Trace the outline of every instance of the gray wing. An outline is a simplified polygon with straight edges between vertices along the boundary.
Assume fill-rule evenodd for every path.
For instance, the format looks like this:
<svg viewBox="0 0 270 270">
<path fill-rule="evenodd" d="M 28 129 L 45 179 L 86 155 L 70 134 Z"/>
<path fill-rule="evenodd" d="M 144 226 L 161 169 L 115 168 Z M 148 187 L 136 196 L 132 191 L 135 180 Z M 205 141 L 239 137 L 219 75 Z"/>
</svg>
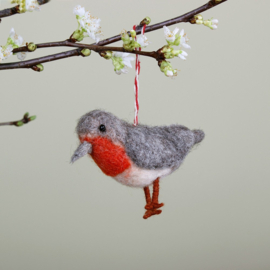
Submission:
<svg viewBox="0 0 270 270">
<path fill-rule="evenodd" d="M 136 165 L 141 168 L 150 169 L 177 168 L 183 161 L 190 150 L 196 142 L 194 132 L 183 126 L 177 125 L 154 127 L 140 125 L 135 127 L 131 126 L 127 126 L 127 135 L 125 145 L 127 154 Z"/>
</svg>

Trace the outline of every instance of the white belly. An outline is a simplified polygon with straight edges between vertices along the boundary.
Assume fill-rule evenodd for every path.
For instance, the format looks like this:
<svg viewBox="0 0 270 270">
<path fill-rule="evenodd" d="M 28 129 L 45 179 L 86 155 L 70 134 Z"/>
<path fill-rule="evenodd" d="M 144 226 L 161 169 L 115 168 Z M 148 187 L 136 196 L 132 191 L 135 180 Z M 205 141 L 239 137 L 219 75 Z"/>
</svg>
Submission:
<svg viewBox="0 0 270 270">
<path fill-rule="evenodd" d="M 164 169 L 150 170 L 142 169 L 133 164 L 131 167 L 115 177 L 113 178 L 122 184 L 133 187 L 138 187 L 142 188 L 150 185 L 158 178 L 160 178 L 168 175 L 172 173 L 174 169 L 168 168 Z"/>
</svg>

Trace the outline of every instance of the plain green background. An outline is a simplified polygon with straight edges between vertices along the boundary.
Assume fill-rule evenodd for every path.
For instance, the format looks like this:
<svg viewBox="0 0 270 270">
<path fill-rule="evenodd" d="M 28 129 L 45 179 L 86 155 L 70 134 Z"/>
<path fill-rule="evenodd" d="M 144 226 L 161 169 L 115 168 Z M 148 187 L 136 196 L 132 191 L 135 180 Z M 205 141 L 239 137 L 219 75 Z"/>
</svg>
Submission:
<svg viewBox="0 0 270 270">
<path fill-rule="evenodd" d="M 134 95 L 133 90 L 134 70 L 130 70 L 129 74 L 119 76 L 114 73 L 112 63 L 101 58 L 93 52 L 89 58 L 75 57 L 45 64 L 43 73 L 37 73 L 31 70 L 13 70 L 1 71 L 0 122 L 19 119 L 26 111 L 37 115 L 37 120 L 21 128 L 11 127 L 1 127 L 0 156 L 1 160 L 0 181 L 0 270 L 37 270 L 136 269 L 233 270 L 270 269 L 270 223 L 269 206 L 270 200 L 269 131 L 270 96 L 269 91 L 269 1 L 231 0 L 202 14 L 205 18 L 217 17 L 220 21 L 218 30 L 214 31 L 202 26 L 183 24 L 177 25 L 180 29 L 184 28 L 190 39 L 191 48 L 187 61 L 176 59 L 171 60 L 174 67 L 181 70 L 175 80 L 168 79 L 160 71 L 154 59 L 142 58 L 140 82 L 140 122 L 148 125 L 183 124 L 190 128 L 202 128 L 207 135 L 203 143 L 189 154 L 181 168 L 172 175 L 162 180 L 160 198 L 165 204 L 162 215 L 143 220 L 145 201 L 143 191 L 123 186 L 103 174 L 90 158 L 85 157 L 73 165 L 69 164 L 70 157 L 78 144 L 75 129 L 78 118 L 90 110 L 102 108 L 132 123 L 133 118 Z M 153 24 L 180 15 L 204 4 L 204 0 L 142 1 L 117 0 L 113 1 L 66 1 L 54 0 L 42 7 L 42 11 L 4 18 L 1 24 L 0 44 L 4 44 L 12 26 L 28 42 L 32 41 L 36 43 L 65 40 L 76 29 L 77 23 L 72 12 L 74 6 L 80 3 L 101 19 L 104 38 L 119 34 L 122 29 L 128 30 L 146 16 L 151 17 Z M 146 50 L 156 50 L 165 44 L 163 30 L 147 33 L 148 38 L 152 43 Z M 38 50 L 28 55 L 27 59 L 70 49 L 64 48 Z M 1 2 L 1 9 L 9 6 Z M 91 39 L 85 39 L 86 43 L 92 43 Z M 15 56 L 9 61 L 17 61 Z"/>
</svg>

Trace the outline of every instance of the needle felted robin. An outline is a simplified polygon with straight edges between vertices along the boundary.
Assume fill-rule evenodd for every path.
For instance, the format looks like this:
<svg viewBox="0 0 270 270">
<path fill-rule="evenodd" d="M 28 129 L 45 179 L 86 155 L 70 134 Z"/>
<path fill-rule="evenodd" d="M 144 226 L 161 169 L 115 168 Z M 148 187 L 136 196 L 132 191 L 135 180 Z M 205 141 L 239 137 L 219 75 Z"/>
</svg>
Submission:
<svg viewBox="0 0 270 270">
<path fill-rule="evenodd" d="M 146 202 L 144 219 L 162 213 L 160 209 L 164 204 L 158 202 L 159 190 L 159 179 L 174 172 L 181 164 L 186 156 L 194 145 L 202 141 L 205 135 L 203 131 L 199 130 L 191 130 L 181 125 L 176 125 L 153 127 L 142 125 L 134 126 L 118 118 L 112 114 L 101 110 L 93 110 L 80 118 L 76 130 L 81 142 L 71 158 L 72 163 L 87 154 L 91 155 L 94 161 L 105 174 L 112 177 L 122 184 L 133 187 L 144 188 Z M 153 184 L 153 193 L 151 198 L 149 186 Z"/>
</svg>

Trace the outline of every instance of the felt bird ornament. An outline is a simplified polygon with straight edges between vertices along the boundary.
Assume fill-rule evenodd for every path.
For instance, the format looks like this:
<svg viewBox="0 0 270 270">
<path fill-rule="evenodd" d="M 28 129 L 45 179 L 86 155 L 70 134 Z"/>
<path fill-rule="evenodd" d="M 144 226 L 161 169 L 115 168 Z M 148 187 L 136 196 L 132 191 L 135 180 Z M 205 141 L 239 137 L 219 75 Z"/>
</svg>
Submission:
<svg viewBox="0 0 270 270">
<path fill-rule="evenodd" d="M 138 187 L 144 189 L 146 200 L 145 212 L 144 219 L 162 213 L 160 209 L 164 204 L 158 202 L 159 190 L 159 179 L 168 175 L 177 170 L 194 145 L 202 141 L 205 135 L 203 131 L 199 130 L 191 130 L 181 125 L 176 125 L 152 127 L 144 125 L 140 125 L 134 126 L 118 118 L 112 114 L 101 110 L 93 110 L 80 118 L 76 129 L 80 140 L 80 144 L 74 153 L 71 159 L 72 163 L 89 153 L 95 162 L 104 173 L 122 184 L 132 187 Z M 151 198 L 149 186 L 153 184 L 153 193 Z"/>
</svg>

